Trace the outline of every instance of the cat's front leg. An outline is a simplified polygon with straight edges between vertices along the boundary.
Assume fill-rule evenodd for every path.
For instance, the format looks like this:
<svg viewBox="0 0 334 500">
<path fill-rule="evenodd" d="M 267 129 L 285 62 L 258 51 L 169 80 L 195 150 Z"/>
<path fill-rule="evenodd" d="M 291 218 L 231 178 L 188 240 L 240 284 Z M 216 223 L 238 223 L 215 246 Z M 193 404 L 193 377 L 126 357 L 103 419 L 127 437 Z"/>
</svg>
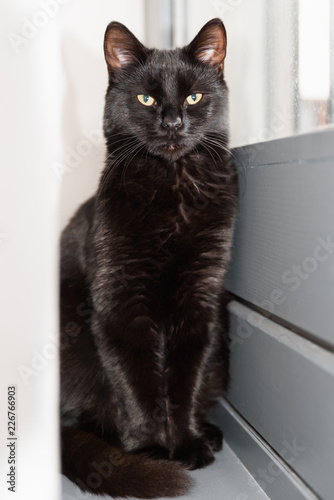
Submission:
<svg viewBox="0 0 334 500">
<path fill-rule="evenodd" d="M 125 449 L 130 451 L 157 446 L 164 446 L 165 442 L 167 417 L 162 392 L 162 383 L 164 339 L 161 322 L 157 316 L 155 302 L 152 296 L 153 283 L 147 277 L 145 283 L 141 276 L 136 277 L 134 270 L 131 274 L 131 281 L 127 287 L 114 287 L 111 299 L 107 295 L 107 291 L 100 291 L 99 297 L 95 297 L 100 310 L 96 312 L 92 325 L 95 340 L 105 373 L 111 387 L 114 403 L 117 407 L 117 414 L 114 418 L 119 436 Z"/>
<path fill-rule="evenodd" d="M 177 347 L 171 349 L 168 358 L 168 394 L 171 410 L 169 414 L 167 431 L 169 439 L 170 457 L 175 460 L 181 461 L 191 469 L 201 468 L 210 464 L 215 460 L 210 446 L 200 430 L 196 417 L 196 399 L 198 387 L 201 385 L 203 366 L 206 356 L 206 352 L 210 350 L 210 343 L 204 334 L 201 339 L 197 339 L 194 343 L 191 338 L 177 343 Z"/>
<path fill-rule="evenodd" d="M 168 395 L 172 410 L 169 416 L 168 425 L 168 430 L 170 442 L 171 458 L 181 461 L 191 469 L 205 467 L 214 461 L 214 457 L 212 444 L 198 422 L 196 416 L 198 396 L 205 377 L 206 365 L 216 344 L 216 336 L 219 330 L 219 294 L 222 284 L 219 279 L 211 277 L 212 270 L 199 274 L 190 269 L 182 275 L 183 279 L 179 285 L 176 296 L 176 311 L 172 322 L 173 326 L 169 340 L 169 351 L 167 361 L 168 385 Z"/>
</svg>

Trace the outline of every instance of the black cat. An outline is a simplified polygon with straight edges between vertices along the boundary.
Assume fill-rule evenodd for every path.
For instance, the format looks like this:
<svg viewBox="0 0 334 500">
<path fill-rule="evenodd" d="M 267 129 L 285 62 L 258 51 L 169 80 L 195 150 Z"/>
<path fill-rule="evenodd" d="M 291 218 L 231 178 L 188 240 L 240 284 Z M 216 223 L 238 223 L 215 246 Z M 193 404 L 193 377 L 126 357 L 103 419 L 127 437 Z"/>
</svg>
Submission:
<svg viewBox="0 0 334 500">
<path fill-rule="evenodd" d="M 228 335 L 223 326 L 224 279 L 230 252 L 236 202 L 237 182 L 228 146 L 228 93 L 223 74 L 226 45 L 225 27 L 219 19 L 213 19 L 205 25 L 192 42 L 184 48 L 164 51 L 145 48 L 125 26 L 113 21 L 106 29 L 104 47 L 109 76 L 104 118 L 104 129 L 108 152 L 105 169 L 96 195 L 81 206 L 63 233 L 61 244 L 61 375 L 63 472 L 84 490 L 112 496 L 148 498 L 183 495 L 189 488 L 190 480 L 184 469 L 203 468 L 214 461 L 214 452 L 222 448 L 222 432 L 206 420 L 209 410 L 226 387 L 228 374 Z"/>
</svg>

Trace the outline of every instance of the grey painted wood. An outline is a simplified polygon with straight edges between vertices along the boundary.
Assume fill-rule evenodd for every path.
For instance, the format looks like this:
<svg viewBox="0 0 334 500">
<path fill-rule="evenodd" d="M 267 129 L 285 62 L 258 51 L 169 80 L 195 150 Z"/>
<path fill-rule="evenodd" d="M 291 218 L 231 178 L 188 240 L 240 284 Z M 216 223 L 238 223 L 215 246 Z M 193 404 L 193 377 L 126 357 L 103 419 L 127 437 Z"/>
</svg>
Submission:
<svg viewBox="0 0 334 500">
<path fill-rule="evenodd" d="M 333 468 L 334 464 L 334 354 L 297 335 L 234 300 L 229 306 L 231 335 L 231 382 L 227 398 L 236 409 L 308 485 L 314 491 L 323 499 L 333 500 L 334 482 Z"/>
<path fill-rule="evenodd" d="M 321 130 L 311 133 L 292 136 L 286 138 L 252 144 L 240 147 L 234 149 L 234 156 L 239 166 L 248 167 L 253 167 L 259 165 L 266 165 L 299 161 L 311 161 L 321 159 L 332 158 L 334 153 L 334 128 L 326 130 Z"/>
<path fill-rule="evenodd" d="M 236 163 L 239 171 L 240 188 L 238 212 L 231 264 L 227 277 L 226 288 L 242 298 L 265 309 L 324 341 L 334 347 L 334 156 L 334 131 L 331 130 L 239 148 L 234 151 Z"/>
<path fill-rule="evenodd" d="M 221 399 L 214 411 L 212 417 L 212 421 L 218 424 L 224 430 L 224 440 L 232 449 L 271 500 L 280 500 L 284 499 L 295 500 L 315 500 L 318 498 L 300 479 L 294 472 L 263 440 L 232 407 L 225 399 Z"/>
</svg>

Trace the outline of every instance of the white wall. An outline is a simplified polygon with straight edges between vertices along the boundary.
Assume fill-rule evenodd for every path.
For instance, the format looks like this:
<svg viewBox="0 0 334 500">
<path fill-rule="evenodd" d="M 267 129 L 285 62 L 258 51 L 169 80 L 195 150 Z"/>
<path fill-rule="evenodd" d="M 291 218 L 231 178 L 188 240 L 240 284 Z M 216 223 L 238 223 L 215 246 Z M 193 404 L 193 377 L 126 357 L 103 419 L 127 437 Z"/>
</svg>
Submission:
<svg viewBox="0 0 334 500">
<path fill-rule="evenodd" d="M 1 136 L 2 142 L 0 176 L 0 267 L 1 283 L 0 302 L 1 306 L 0 323 L 2 346 L 0 352 L 1 390 L 0 435 L 0 497 L 22 500 L 44 500 L 46 490 L 50 500 L 58 498 L 58 479 L 55 473 L 58 467 L 57 436 L 58 396 L 57 329 L 57 205 L 58 187 L 50 168 L 51 161 L 61 148 L 60 107 L 62 88 L 59 27 L 57 18 L 41 29 L 25 31 L 32 38 L 23 38 L 22 30 L 26 22 L 23 17 L 30 19 L 41 8 L 32 0 L 23 2 L 8 0 L 1 3 L 2 41 L 0 50 L 2 65 L 1 92 Z M 9 470 L 7 440 L 7 385 L 16 385 L 17 399 L 16 493 L 9 492 L 5 477 Z M 14 43 L 14 33 L 22 37 L 19 44 Z M 7 37 L 12 32 L 12 44 Z"/>
</svg>

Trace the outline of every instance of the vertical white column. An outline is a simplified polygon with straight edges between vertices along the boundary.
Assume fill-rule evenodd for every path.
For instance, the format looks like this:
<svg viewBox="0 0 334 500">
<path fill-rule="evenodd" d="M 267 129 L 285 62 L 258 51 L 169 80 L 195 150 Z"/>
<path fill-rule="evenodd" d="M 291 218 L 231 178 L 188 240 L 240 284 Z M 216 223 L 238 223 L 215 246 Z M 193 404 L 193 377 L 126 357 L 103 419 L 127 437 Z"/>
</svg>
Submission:
<svg viewBox="0 0 334 500">
<path fill-rule="evenodd" d="M 65 1 L 42 2 L 5 0 L 1 3 L 2 41 L 0 48 L 2 61 L 0 135 L 2 141 L 0 171 L 0 274 L 1 278 L 0 297 L 0 328 L 2 345 L 0 351 L 0 497 L 21 500 L 55 500 L 59 498 L 58 393 L 58 288 L 57 284 L 58 268 L 57 196 L 59 186 L 51 169 L 51 162 L 62 149 L 60 129 L 61 119 L 62 85 L 59 46 L 59 18 L 61 10 L 66 8 Z M 7 386 L 15 386 L 15 433 L 8 439 L 8 416 Z"/>
<path fill-rule="evenodd" d="M 185 45 L 189 43 L 188 37 L 187 20 L 187 4 L 186 0 L 172 0 L 172 13 L 173 17 L 172 36 L 172 43 L 173 47 L 180 47 Z"/>
<path fill-rule="evenodd" d="M 172 0 L 145 0 L 145 36 L 146 34 L 145 44 L 149 47 L 153 48 L 166 49 L 171 47 L 172 43 Z"/>
</svg>

